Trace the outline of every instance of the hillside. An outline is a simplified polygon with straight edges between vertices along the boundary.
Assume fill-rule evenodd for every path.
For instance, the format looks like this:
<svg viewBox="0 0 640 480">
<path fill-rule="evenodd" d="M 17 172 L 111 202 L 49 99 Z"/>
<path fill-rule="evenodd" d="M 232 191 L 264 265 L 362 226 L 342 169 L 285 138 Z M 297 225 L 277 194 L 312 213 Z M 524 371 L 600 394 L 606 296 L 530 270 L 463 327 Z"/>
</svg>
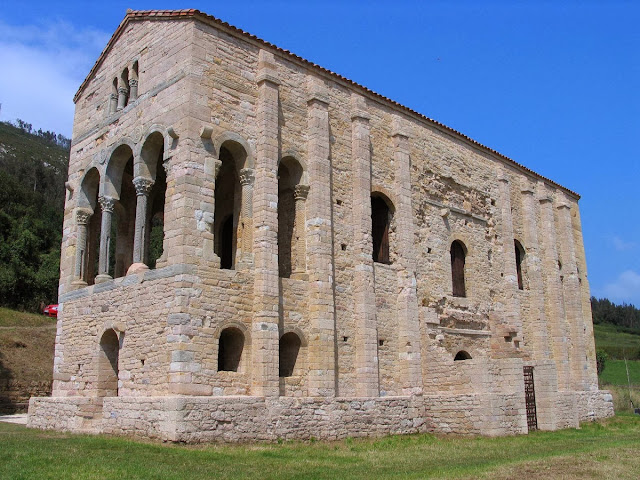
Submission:
<svg viewBox="0 0 640 480">
<path fill-rule="evenodd" d="M 56 303 L 65 188 L 69 154 L 69 140 L 53 132 L 33 131 L 31 125 L 19 120 L 17 126 L 0 121 L 0 305 L 25 310 L 38 311 L 42 303 Z"/>
</svg>

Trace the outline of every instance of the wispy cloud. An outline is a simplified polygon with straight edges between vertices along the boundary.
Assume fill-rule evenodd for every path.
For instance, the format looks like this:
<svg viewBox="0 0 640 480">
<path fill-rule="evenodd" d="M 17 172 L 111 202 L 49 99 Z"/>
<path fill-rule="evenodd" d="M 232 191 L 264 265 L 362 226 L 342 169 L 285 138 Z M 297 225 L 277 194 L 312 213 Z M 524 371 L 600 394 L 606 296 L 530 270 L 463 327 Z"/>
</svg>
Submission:
<svg viewBox="0 0 640 480">
<path fill-rule="evenodd" d="M 626 251 L 635 249 L 638 245 L 637 243 L 633 242 L 629 242 L 625 241 L 618 236 L 613 236 L 611 240 L 615 249 L 618 251 Z"/>
<path fill-rule="evenodd" d="M 0 21 L 0 63 L 3 67 L 3 75 L 0 75 L 0 101 L 2 108 L 0 115 L 3 120 L 23 119 L 36 127 L 54 131 L 70 136 L 74 107 L 72 99 L 75 92 L 97 58 L 100 52 L 108 40 L 109 34 L 92 29 L 79 29 L 66 22 L 57 21 L 44 25 L 13 26 Z"/>
<path fill-rule="evenodd" d="M 640 307 L 640 274 L 632 270 L 627 270 L 620 274 L 615 281 L 604 286 L 601 292 L 603 296 L 617 303 L 630 303 Z"/>
</svg>

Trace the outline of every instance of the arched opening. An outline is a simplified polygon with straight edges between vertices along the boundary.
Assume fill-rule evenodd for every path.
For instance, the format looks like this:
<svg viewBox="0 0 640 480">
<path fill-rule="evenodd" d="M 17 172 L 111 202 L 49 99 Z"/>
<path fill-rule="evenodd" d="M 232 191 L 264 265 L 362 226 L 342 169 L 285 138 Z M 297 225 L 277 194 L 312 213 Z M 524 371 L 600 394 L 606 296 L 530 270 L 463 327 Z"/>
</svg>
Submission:
<svg viewBox="0 0 640 480">
<path fill-rule="evenodd" d="M 221 269 L 234 269 L 237 249 L 238 235 L 237 231 L 239 222 L 242 199 L 242 193 L 239 181 L 239 171 L 243 167 L 246 156 L 243 148 L 234 142 L 228 140 L 220 147 L 219 158 L 222 163 L 215 184 L 215 206 L 213 231 L 214 235 L 214 251 L 221 260 Z"/>
<path fill-rule="evenodd" d="M 468 352 L 461 350 L 455 355 L 454 360 L 454 361 L 458 361 L 467 360 L 472 358 L 470 354 Z"/>
<path fill-rule="evenodd" d="M 390 202 L 384 198 L 379 194 L 372 194 L 371 199 L 372 235 L 373 247 L 373 261 L 379 263 L 390 264 L 390 250 L 389 235 L 393 211 L 390 207 Z"/>
<path fill-rule="evenodd" d="M 280 163 L 278 171 L 278 248 L 279 276 L 288 279 L 295 268 L 294 252 L 298 241 L 305 241 L 299 238 L 302 232 L 296 232 L 296 217 L 295 198 L 294 191 L 296 186 L 299 185 L 303 171 L 299 163 L 292 157 L 283 158 Z"/>
<path fill-rule="evenodd" d="M 466 297 L 465 274 L 465 264 L 466 250 L 463 243 L 457 240 L 451 244 L 450 254 L 451 258 L 452 288 L 453 292 L 453 296 L 462 297 Z"/>
<path fill-rule="evenodd" d="M 294 371 L 301 344 L 300 336 L 293 332 L 287 332 L 280 338 L 279 347 L 279 377 L 288 377 L 292 376 Z"/>
<path fill-rule="evenodd" d="M 103 397 L 118 396 L 118 361 L 120 345 L 116 332 L 112 329 L 105 331 L 100 340 L 100 344 L 98 362 L 98 396 Z"/>
<path fill-rule="evenodd" d="M 523 282 L 523 278 L 522 263 L 524 259 L 524 254 L 525 256 L 524 250 L 522 246 L 518 240 L 514 240 L 515 252 L 516 267 L 517 275 L 518 287 L 520 290 L 524 290 Z"/>
<path fill-rule="evenodd" d="M 98 194 L 100 179 L 100 174 L 96 168 L 92 168 L 86 174 L 82 182 L 78 205 L 93 212 L 88 221 L 86 227 L 86 243 L 83 245 L 78 244 L 77 248 L 81 250 L 80 255 L 80 266 L 79 279 L 83 280 L 89 285 L 94 284 L 96 274 L 99 251 L 100 228 L 101 222 L 101 212 L 98 200 Z"/>
<path fill-rule="evenodd" d="M 154 131 L 146 140 L 141 151 L 141 157 L 142 161 L 135 170 L 136 176 L 140 175 L 154 181 L 153 186 L 149 193 L 147 215 L 144 230 L 144 254 L 143 261 L 150 268 L 155 268 L 157 261 L 163 253 L 165 196 L 167 184 L 166 173 L 163 165 L 164 155 L 164 139 L 162 134 Z"/>
<path fill-rule="evenodd" d="M 219 337 L 218 354 L 218 371 L 230 371 L 237 372 L 239 367 L 244 345 L 244 335 L 241 330 L 235 327 L 230 327 L 223 329 Z"/>
</svg>

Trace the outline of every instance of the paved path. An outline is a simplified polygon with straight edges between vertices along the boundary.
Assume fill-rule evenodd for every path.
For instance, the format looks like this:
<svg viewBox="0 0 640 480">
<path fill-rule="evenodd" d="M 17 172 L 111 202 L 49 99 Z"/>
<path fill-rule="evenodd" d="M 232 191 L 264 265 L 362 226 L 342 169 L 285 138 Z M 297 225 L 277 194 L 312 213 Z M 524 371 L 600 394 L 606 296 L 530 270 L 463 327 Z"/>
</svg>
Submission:
<svg viewBox="0 0 640 480">
<path fill-rule="evenodd" d="M 26 425 L 27 421 L 27 415 L 26 413 L 24 414 L 2 415 L 0 415 L 0 422 L 19 424 L 23 424 Z"/>
</svg>

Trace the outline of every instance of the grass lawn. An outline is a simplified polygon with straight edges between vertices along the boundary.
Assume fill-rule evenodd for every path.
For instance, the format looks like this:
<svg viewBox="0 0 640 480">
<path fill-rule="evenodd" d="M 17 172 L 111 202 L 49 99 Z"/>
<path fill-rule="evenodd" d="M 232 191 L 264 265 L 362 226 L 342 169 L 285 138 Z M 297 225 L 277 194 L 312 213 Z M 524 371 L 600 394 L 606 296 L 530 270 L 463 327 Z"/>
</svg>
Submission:
<svg viewBox="0 0 640 480">
<path fill-rule="evenodd" d="M 627 375 L 624 360 L 608 360 L 605 365 L 605 369 L 600 376 L 600 380 L 602 384 L 622 385 L 627 385 Z M 629 378 L 632 385 L 640 386 L 640 361 L 628 361 Z"/>
<path fill-rule="evenodd" d="M 627 358 L 637 358 L 638 352 L 640 352 L 640 335 L 636 335 L 618 331 L 615 325 L 607 324 L 594 325 L 594 336 L 597 349 L 602 349 L 608 352 L 612 357 L 620 359 L 626 354 Z"/>
<path fill-rule="evenodd" d="M 266 444 L 238 446 L 189 446 L 146 442 L 114 437 L 90 436 L 30 430 L 18 425 L 0 424 L 0 479 L 61 479 L 187 479 L 191 480 L 216 478 L 297 479 L 461 478 L 509 479 L 513 478 L 540 479 L 560 478 L 571 479 L 598 478 L 637 479 L 640 471 L 640 416 L 619 415 L 605 421 L 585 425 L 579 430 L 570 429 L 556 432 L 541 432 L 515 437 L 489 438 L 462 438 L 421 435 L 387 437 L 380 439 L 349 439 L 337 442 Z"/>
</svg>

